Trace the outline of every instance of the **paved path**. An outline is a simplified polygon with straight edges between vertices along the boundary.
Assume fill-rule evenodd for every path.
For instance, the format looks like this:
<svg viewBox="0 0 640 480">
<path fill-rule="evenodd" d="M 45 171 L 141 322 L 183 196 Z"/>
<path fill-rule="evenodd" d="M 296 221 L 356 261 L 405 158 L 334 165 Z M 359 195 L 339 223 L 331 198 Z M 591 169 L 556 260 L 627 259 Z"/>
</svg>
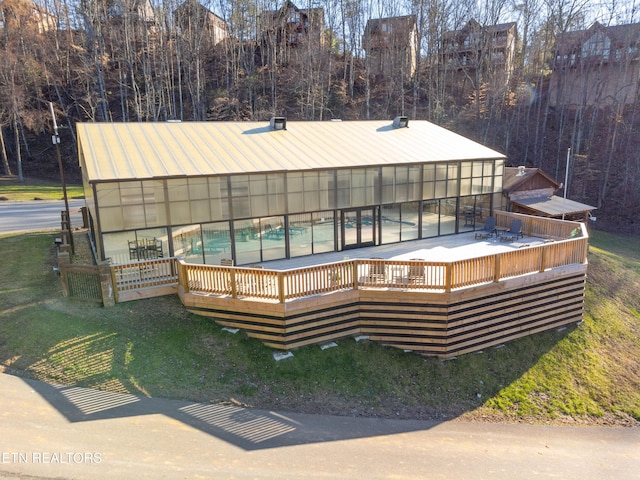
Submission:
<svg viewBox="0 0 640 480">
<path fill-rule="evenodd" d="M 136 397 L 132 395 L 108 393 L 74 387 L 59 387 L 0 373 L 0 478 L 95 479 L 379 479 L 525 479 L 558 478 L 566 480 L 640 479 L 640 429 L 481 424 L 456 421 L 442 423 L 290 414 L 252 410 L 233 405 L 215 405 Z"/>
<path fill-rule="evenodd" d="M 61 217 L 60 213 L 65 209 L 64 201 L 33 201 L 6 201 L 0 202 L 0 234 L 5 233 L 39 230 L 60 230 L 61 226 Z M 82 227 L 82 217 L 79 208 L 85 205 L 85 200 L 71 199 L 69 202 L 69 206 L 72 228 Z"/>
</svg>

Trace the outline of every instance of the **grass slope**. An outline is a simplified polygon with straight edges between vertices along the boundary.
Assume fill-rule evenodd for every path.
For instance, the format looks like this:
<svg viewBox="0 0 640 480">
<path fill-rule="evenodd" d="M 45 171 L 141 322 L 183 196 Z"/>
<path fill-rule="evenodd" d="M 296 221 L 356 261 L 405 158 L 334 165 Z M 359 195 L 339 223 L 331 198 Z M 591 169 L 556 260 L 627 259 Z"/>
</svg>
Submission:
<svg viewBox="0 0 640 480">
<path fill-rule="evenodd" d="M 17 177 L 11 176 L 0 176 L 0 200 L 4 201 L 9 200 L 60 200 L 64 198 L 61 184 L 47 180 L 42 180 L 34 178 L 26 178 L 23 183 L 18 182 Z M 67 185 L 67 196 L 69 199 L 74 198 L 84 198 L 84 193 L 82 185 Z"/>
<path fill-rule="evenodd" d="M 232 402 L 263 408 L 306 412 L 405 418 L 464 418 L 494 421 L 640 425 L 640 238 L 595 233 L 592 241 L 584 323 L 560 332 L 554 330 L 516 341 L 499 348 L 446 361 L 424 357 L 373 344 L 343 338 L 334 349 L 311 347 L 296 350 L 292 359 L 275 362 L 270 349 L 240 333 L 234 335 L 223 330 L 207 319 L 185 312 L 176 296 L 126 303 L 107 308 L 62 298 L 59 283 L 53 272 L 52 235 L 34 234 L 0 237 L 3 259 L 0 269 L 0 365 L 11 372 L 51 382 L 145 395 L 213 402 Z"/>
</svg>

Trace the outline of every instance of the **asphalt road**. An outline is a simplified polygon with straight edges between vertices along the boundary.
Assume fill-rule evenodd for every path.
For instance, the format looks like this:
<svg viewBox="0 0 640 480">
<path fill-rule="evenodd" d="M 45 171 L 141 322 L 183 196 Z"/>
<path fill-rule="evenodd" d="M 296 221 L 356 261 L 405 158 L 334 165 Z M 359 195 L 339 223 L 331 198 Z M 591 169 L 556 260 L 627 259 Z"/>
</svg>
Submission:
<svg viewBox="0 0 640 480">
<path fill-rule="evenodd" d="M 0 374 L 0 478 L 93 479 L 362 479 L 457 479 L 518 480 L 556 478 L 567 480 L 640 480 L 640 429 L 519 425 L 468 423 L 460 421 L 432 422 L 289 414 L 248 409 L 235 405 L 202 404 L 102 392 L 74 387 L 62 387 Z"/>
<path fill-rule="evenodd" d="M 61 213 L 65 208 L 64 200 L 58 201 L 6 201 L 0 202 L 0 233 L 5 233 L 29 231 L 60 230 L 61 226 Z M 72 228 L 82 227 L 82 217 L 79 209 L 86 204 L 83 199 L 73 199 L 69 201 L 69 206 Z"/>
</svg>

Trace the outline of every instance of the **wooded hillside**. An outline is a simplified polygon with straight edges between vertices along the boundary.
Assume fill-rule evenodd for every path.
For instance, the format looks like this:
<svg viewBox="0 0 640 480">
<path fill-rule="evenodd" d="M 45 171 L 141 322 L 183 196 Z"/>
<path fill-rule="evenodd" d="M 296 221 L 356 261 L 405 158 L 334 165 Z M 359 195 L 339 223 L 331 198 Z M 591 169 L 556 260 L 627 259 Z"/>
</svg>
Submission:
<svg viewBox="0 0 640 480">
<path fill-rule="evenodd" d="M 541 168 L 560 181 L 564 181 L 567 152 L 571 149 L 568 197 L 597 207 L 598 227 L 640 233 L 640 139 L 640 98 L 563 104 L 561 88 L 551 94 L 557 40 L 567 33 L 587 29 L 597 20 L 604 26 L 634 23 L 635 12 L 618 3 L 596 7 L 589 0 L 456 1 L 414 0 L 410 2 L 373 2 L 369 0 L 302 0 L 296 5 L 272 0 L 221 0 L 214 3 L 174 0 L 78 0 L 58 1 L 0 0 L 0 173 L 57 178 L 58 170 L 51 138 L 53 128 L 48 102 L 53 103 L 59 127 L 67 179 L 79 179 L 74 128 L 75 122 L 128 121 L 217 121 L 266 120 L 276 114 L 292 120 L 390 119 L 398 115 L 435 122 L 507 154 L 511 166 L 525 165 Z M 443 60 L 442 49 L 447 32 L 463 29 L 473 19 L 482 27 L 517 21 L 518 34 L 512 68 L 508 76 L 480 49 L 473 68 L 452 68 Z M 391 60 L 381 72 L 362 48 L 367 20 L 415 14 L 419 49 L 415 74 L 411 75 L 397 45 L 391 45 Z M 638 63 L 637 57 L 616 59 L 620 76 Z M 628 51 L 640 44 L 640 38 L 632 40 Z"/>
</svg>

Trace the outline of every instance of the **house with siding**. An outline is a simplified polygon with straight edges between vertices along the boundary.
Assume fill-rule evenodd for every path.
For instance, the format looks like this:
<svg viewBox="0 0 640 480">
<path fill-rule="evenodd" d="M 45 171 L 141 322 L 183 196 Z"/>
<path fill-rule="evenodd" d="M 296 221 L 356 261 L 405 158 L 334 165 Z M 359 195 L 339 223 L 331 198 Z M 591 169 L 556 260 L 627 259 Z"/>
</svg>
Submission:
<svg viewBox="0 0 640 480">
<path fill-rule="evenodd" d="M 550 101 L 552 105 L 563 105 L 575 107 L 584 106 L 606 106 L 632 104 L 636 101 L 638 93 L 638 83 L 640 79 L 640 23 L 623 25 L 606 26 L 596 22 L 588 29 L 568 32 L 558 35 L 556 42 L 555 56 L 550 84 Z"/>
<path fill-rule="evenodd" d="M 412 79 L 416 72 L 419 49 L 419 44 L 416 16 L 410 15 L 373 19 L 367 21 L 362 41 L 371 75 L 394 76 L 400 74 L 403 79 Z"/>
</svg>

